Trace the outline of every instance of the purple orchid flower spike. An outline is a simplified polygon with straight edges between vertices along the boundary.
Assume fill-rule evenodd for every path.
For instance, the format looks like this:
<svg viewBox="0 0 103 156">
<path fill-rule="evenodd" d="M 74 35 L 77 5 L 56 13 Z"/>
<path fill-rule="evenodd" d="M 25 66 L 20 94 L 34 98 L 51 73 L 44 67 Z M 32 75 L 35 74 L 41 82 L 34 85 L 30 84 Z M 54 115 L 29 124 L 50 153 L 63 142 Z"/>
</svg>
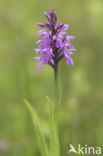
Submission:
<svg viewBox="0 0 103 156">
<path fill-rule="evenodd" d="M 37 43 L 39 47 L 36 49 L 34 49 L 36 53 L 39 53 L 40 55 L 39 57 L 35 57 L 36 61 L 37 59 L 39 63 L 37 64 L 39 65 L 37 69 L 38 70 L 42 70 L 43 66 L 43 64 L 47 64 L 51 65 L 54 69 L 55 71 L 57 70 L 58 62 L 63 58 L 67 59 L 66 60 L 66 64 L 69 65 L 73 65 L 73 61 L 72 56 L 75 54 L 71 51 L 76 51 L 76 50 L 71 43 L 71 40 L 76 38 L 73 36 L 68 36 L 66 32 L 66 31 L 69 27 L 69 25 L 67 24 L 58 24 L 57 22 L 57 18 L 56 13 L 53 8 L 52 10 L 48 10 L 48 12 L 44 12 L 44 16 L 47 18 L 48 22 L 46 24 L 38 23 L 37 25 L 43 28 L 42 30 L 38 31 L 38 36 L 42 36 L 42 39 L 38 41 L 37 41 L 36 45 Z M 44 29 L 45 27 L 46 29 L 45 31 Z"/>
</svg>

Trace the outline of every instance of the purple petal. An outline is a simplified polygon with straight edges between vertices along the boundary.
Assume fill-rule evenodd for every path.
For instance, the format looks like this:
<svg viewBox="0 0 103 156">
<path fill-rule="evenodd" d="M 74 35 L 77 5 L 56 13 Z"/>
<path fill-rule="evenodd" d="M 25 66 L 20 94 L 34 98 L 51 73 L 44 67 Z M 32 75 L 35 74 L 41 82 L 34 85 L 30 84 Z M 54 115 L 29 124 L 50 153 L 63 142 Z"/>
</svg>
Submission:
<svg viewBox="0 0 103 156">
<path fill-rule="evenodd" d="M 69 26 L 68 24 L 63 24 L 65 25 L 61 28 L 64 30 L 66 30 L 70 27 Z"/>
<path fill-rule="evenodd" d="M 39 61 L 40 61 L 40 57 L 34 57 L 34 59 L 38 60 Z"/>
<path fill-rule="evenodd" d="M 41 23 L 37 23 L 37 25 L 43 28 L 44 28 L 48 27 L 46 25 Z"/>
<path fill-rule="evenodd" d="M 46 48 L 41 49 L 42 52 L 45 52 L 49 50 Z"/>
<path fill-rule="evenodd" d="M 75 54 L 71 52 L 67 49 L 64 49 L 64 54 L 67 59 L 69 55 L 73 56 Z"/>
<path fill-rule="evenodd" d="M 51 43 L 51 39 L 48 37 L 47 36 L 46 40 L 49 45 Z"/>
<path fill-rule="evenodd" d="M 64 31 L 63 31 L 58 34 L 60 35 L 64 35 L 68 34 Z"/>
<path fill-rule="evenodd" d="M 46 36 L 47 37 L 43 37 L 42 41 L 44 45 L 45 44 L 46 45 L 51 43 L 51 39 L 50 38 Z"/>
<path fill-rule="evenodd" d="M 77 51 L 74 47 L 73 49 L 69 49 L 69 51 Z"/>
<path fill-rule="evenodd" d="M 70 40 L 75 39 L 77 37 L 73 36 L 70 36 Z"/>
<path fill-rule="evenodd" d="M 71 40 L 77 38 L 74 36 L 66 36 L 67 41 L 68 40 Z"/>
<path fill-rule="evenodd" d="M 52 10 L 52 14 L 54 26 L 55 25 L 57 24 L 57 18 L 55 10 Z"/>
<path fill-rule="evenodd" d="M 47 13 L 48 12 L 44 11 L 44 16 L 47 17 Z"/>
<path fill-rule="evenodd" d="M 70 39 L 69 41 L 68 39 L 64 41 L 65 47 L 69 47 L 71 49 L 75 49 L 74 46 L 70 43 Z"/>
<path fill-rule="evenodd" d="M 43 68 L 43 63 L 40 62 L 39 65 L 36 70 L 42 70 Z"/>
<path fill-rule="evenodd" d="M 71 57 L 68 57 L 67 61 L 66 59 L 66 64 L 68 65 L 72 65 L 72 67 L 74 63 Z"/>
<path fill-rule="evenodd" d="M 38 33 L 38 36 L 45 35 L 47 35 L 47 32 L 44 30 L 40 30 L 36 33 Z"/>
<path fill-rule="evenodd" d="M 53 40 L 56 40 L 57 38 L 57 36 L 55 34 L 53 37 Z"/>
<path fill-rule="evenodd" d="M 59 48 L 63 47 L 63 42 L 60 40 L 56 42 L 56 47 Z"/>
<path fill-rule="evenodd" d="M 74 53 L 69 51 L 68 54 L 69 55 L 73 56 L 74 54 Z"/>
<path fill-rule="evenodd" d="M 41 44 L 42 42 L 42 40 L 39 40 L 35 43 L 37 44 Z"/>
<path fill-rule="evenodd" d="M 50 19 L 50 15 L 46 12 L 44 10 L 44 15 L 49 21 Z"/>
<path fill-rule="evenodd" d="M 40 49 L 34 49 L 35 53 L 40 53 Z"/>
<path fill-rule="evenodd" d="M 68 43 L 68 45 L 70 48 L 71 49 L 75 49 L 73 45 L 70 43 Z"/>
<path fill-rule="evenodd" d="M 50 29 L 51 28 L 51 24 L 48 22 L 47 24 L 46 22 L 46 27 Z"/>
<path fill-rule="evenodd" d="M 57 31 L 58 30 L 63 28 L 64 24 L 59 24 L 59 26 L 57 27 Z"/>
</svg>

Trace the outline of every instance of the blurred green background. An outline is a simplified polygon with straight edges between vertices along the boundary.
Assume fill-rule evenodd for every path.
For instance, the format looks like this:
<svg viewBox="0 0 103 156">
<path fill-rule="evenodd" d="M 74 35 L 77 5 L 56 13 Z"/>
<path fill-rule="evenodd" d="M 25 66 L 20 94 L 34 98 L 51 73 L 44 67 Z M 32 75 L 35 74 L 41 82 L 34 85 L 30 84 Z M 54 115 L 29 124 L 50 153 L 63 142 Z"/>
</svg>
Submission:
<svg viewBox="0 0 103 156">
<path fill-rule="evenodd" d="M 49 133 L 47 122 L 49 114 L 49 108 L 45 96 L 48 95 L 53 99 L 54 94 L 53 71 L 50 67 L 45 65 L 43 71 L 35 71 L 38 62 L 33 59 L 35 55 L 33 49 L 36 48 L 35 42 L 37 41 L 37 30 L 39 30 L 35 23 L 46 21 L 43 15 L 44 10 L 46 11 L 52 8 L 56 10 L 58 17 L 58 22 L 63 23 L 70 24 L 70 29 L 68 30 L 68 34 L 76 36 L 76 39 L 72 42 L 77 50 L 74 57 L 74 65 L 73 67 L 65 65 L 65 60 L 62 60 L 59 67 L 60 71 L 62 86 L 62 98 L 60 114 L 59 128 L 59 132 L 61 148 L 61 156 L 68 156 L 68 143 L 72 143 L 76 148 L 79 143 L 83 146 L 86 144 L 89 146 L 103 146 L 103 1 L 101 0 L 28 0 L 1 0 L 0 3 L 0 156 L 40 156 L 40 150 L 38 146 L 30 115 L 26 107 L 23 102 L 23 98 L 28 99 L 36 109 L 40 117 L 42 126 L 42 130 L 46 136 L 47 142 Z"/>
</svg>

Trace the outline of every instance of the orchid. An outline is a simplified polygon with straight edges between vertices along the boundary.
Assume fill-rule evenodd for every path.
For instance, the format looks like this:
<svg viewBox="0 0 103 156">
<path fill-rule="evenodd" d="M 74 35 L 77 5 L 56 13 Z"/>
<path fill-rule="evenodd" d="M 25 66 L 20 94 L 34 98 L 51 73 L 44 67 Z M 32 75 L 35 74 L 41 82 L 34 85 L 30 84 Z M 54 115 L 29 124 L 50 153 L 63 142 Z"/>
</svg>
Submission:
<svg viewBox="0 0 103 156">
<path fill-rule="evenodd" d="M 44 64 L 48 64 L 50 65 L 56 70 L 58 63 L 62 58 L 64 58 L 66 59 L 66 63 L 67 65 L 71 65 L 75 64 L 73 62 L 72 56 L 75 54 L 72 52 L 77 51 L 71 43 L 71 39 L 72 40 L 76 38 L 73 36 L 68 36 L 66 31 L 68 30 L 69 26 L 68 24 L 58 24 L 57 19 L 56 13 L 54 9 L 50 10 L 47 11 L 49 12 L 44 12 L 44 16 L 47 18 L 48 22 L 46 24 L 38 23 L 37 25 L 42 28 L 44 29 L 40 30 L 37 32 L 38 36 L 42 36 L 42 39 L 37 41 L 36 43 L 38 46 L 38 48 L 33 50 L 36 52 L 34 53 L 38 53 L 41 55 L 37 57 L 34 58 L 37 60 L 38 60 L 38 65 L 37 70 L 42 70 Z"/>
<path fill-rule="evenodd" d="M 43 69 L 43 65 L 46 64 L 50 65 L 53 68 L 54 72 L 55 81 L 54 85 L 55 87 L 54 91 L 55 97 L 55 102 L 54 100 L 52 101 L 50 97 L 46 96 L 47 100 L 49 104 L 50 111 L 49 118 L 49 146 L 47 141 L 46 143 L 45 137 L 42 130 L 42 125 L 39 119 L 39 117 L 36 111 L 29 102 L 25 99 L 24 100 L 25 103 L 27 107 L 31 114 L 36 133 L 39 146 L 41 153 L 42 156 L 59 156 L 61 155 L 60 150 L 60 144 L 58 132 L 58 125 L 59 111 L 61 100 L 61 94 L 60 79 L 58 69 L 58 64 L 64 57 L 66 60 L 66 64 L 69 65 L 73 65 L 73 61 L 72 56 L 75 54 L 72 52 L 77 51 L 71 43 L 71 39 L 72 40 L 76 38 L 73 36 L 68 36 L 66 31 L 68 30 L 69 26 L 68 24 L 58 24 L 57 22 L 57 18 L 56 13 L 53 8 L 52 10 L 48 10 L 48 12 L 44 12 L 44 16 L 46 17 L 48 21 L 46 24 L 38 23 L 37 25 L 43 29 L 37 32 L 39 38 L 41 35 L 41 40 L 39 40 L 35 43 L 39 46 L 38 47 L 37 49 L 34 49 L 36 54 L 38 54 L 40 55 L 34 58 L 37 60 L 38 60 L 38 65 L 37 70 L 41 70 Z"/>
</svg>

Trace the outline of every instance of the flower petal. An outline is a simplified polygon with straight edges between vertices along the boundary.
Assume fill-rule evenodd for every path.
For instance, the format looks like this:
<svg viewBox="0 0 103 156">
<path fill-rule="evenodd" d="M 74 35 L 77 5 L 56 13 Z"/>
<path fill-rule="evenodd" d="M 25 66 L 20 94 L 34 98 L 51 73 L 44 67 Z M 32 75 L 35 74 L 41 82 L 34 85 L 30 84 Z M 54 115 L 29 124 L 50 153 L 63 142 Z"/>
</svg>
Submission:
<svg viewBox="0 0 103 156">
<path fill-rule="evenodd" d="M 43 68 L 43 63 L 40 62 L 39 65 L 36 70 L 42 70 Z"/>
<path fill-rule="evenodd" d="M 34 57 L 34 59 L 38 60 L 39 61 L 40 61 L 40 57 Z"/>
<path fill-rule="evenodd" d="M 62 29 L 64 25 L 65 24 L 59 24 L 57 28 L 57 30 Z"/>
<path fill-rule="evenodd" d="M 45 35 L 47 35 L 47 32 L 44 30 L 40 30 L 36 33 L 38 33 L 38 36 Z"/>
<path fill-rule="evenodd" d="M 57 38 L 57 36 L 55 34 L 53 37 L 53 40 L 56 40 Z"/>
<path fill-rule="evenodd" d="M 68 40 L 71 40 L 77 38 L 74 36 L 66 36 L 67 41 Z"/>
<path fill-rule="evenodd" d="M 59 48 L 63 47 L 63 42 L 60 40 L 56 42 L 56 47 Z"/>
<path fill-rule="evenodd" d="M 42 42 L 42 40 L 39 40 L 35 43 L 37 44 L 41 44 Z"/>
<path fill-rule="evenodd" d="M 65 25 L 61 28 L 64 30 L 66 30 L 70 27 L 69 26 L 68 24 L 63 24 Z"/>
<path fill-rule="evenodd" d="M 69 56 L 67 60 L 66 61 L 67 66 L 68 65 L 72 65 L 72 67 L 74 63 L 72 58 L 70 57 Z"/>
<path fill-rule="evenodd" d="M 40 49 L 34 49 L 35 53 L 40 53 Z"/>
<path fill-rule="evenodd" d="M 43 28 L 44 28 L 48 27 L 46 25 L 41 23 L 37 23 L 37 25 Z"/>
<path fill-rule="evenodd" d="M 64 50 L 64 56 L 68 58 L 68 56 L 71 56 L 69 55 L 73 56 L 75 54 L 69 51 L 71 50 L 65 49 Z"/>
</svg>

